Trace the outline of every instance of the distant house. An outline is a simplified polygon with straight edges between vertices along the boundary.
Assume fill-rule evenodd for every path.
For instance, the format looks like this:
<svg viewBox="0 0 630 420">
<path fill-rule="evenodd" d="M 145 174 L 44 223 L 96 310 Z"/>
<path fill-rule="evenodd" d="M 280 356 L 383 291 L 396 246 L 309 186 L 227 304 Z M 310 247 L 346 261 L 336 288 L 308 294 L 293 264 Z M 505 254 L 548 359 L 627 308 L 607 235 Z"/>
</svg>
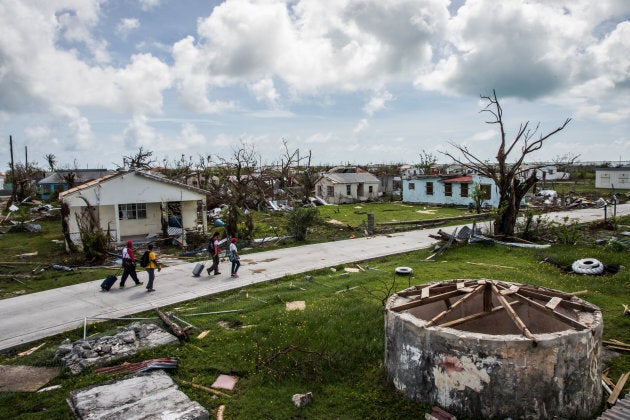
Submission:
<svg viewBox="0 0 630 420">
<path fill-rule="evenodd" d="M 49 174 L 43 179 L 38 182 L 40 199 L 44 200 L 48 200 L 56 197 L 59 193 L 67 190 L 71 187 L 74 187 L 99 178 L 114 172 L 104 169 L 75 169 L 73 170 L 59 170 Z"/>
<path fill-rule="evenodd" d="M 337 204 L 350 203 L 358 201 L 366 201 L 376 199 L 379 195 L 379 186 L 380 182 L 378 178 L 367 172 L 326 172 L 322 177 L 315 185 L 317 195 L 332 204 Z"/>
<path fill-rule="evenodd" d="M 534 166 L 529 168 L 524 164 L 522 168 L 526 170 L 523 174 L 522 178 L 528 178 L 534 171 L 538 180 L 543 181 L 566 180 L 570 179 L 570 174 L 567 172 L 558 171 L 557 167 L 556 165 Z"/>
<path fill-rule="evenodd" d="M 420 175 L 411 178 L 403 179 L 403 185 L 402 198 L 403 202 L 414 203 L 421 203 L 439 205 L 455 205 L 466 206 L 474 202 L 471 197 L 475 184 L 479 184 L 484 194 L 484 203 L 493 207 L 498 207 L 499 201 L 499 195 L 497 186 L 492 179 L 473 174 L 460 175 Z"/>
<path fill-rule="evenodd" d="M 130 171 L 111 174 L 60 193 L 59 197 L 63 208 L 67 206 L 68 212 L 64 217 L 72 241 L 80 245 L 79 221 L 91 217 L 103 231 L 109 232 L 113 240 L 120 243 L 130 238 L 157 235 L 162 232 L 162 226 L 167 224 L 169 220 L 178 220 L 179 232 L 183 234 L 187 230 L 195 230 L 201 225 L 206 232 L 206 191 L 141 171 Z M 185 235 L 182 235 L 182 242 L 185 243 Z"/>
<path fill-rule="evenodd" d="M 630 167 L 618 167 L 614 168 L 595 168 L 595 188 L 601 188 L 630 189 Z"/>
</svg>

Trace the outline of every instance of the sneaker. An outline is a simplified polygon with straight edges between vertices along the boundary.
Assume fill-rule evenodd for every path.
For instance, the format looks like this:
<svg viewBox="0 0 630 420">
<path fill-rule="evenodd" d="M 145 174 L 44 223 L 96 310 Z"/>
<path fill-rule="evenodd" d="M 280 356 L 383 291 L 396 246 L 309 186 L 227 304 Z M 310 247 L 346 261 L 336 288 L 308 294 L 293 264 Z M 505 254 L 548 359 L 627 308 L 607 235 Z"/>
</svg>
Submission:
<svg viewBox="0 0 630 420">
<path fill-rule="evenodd" d="M 239 275 L 235 273 L 236 274 L 232 274 L 231 277 L 236 278 L 240 277 L 239 276 Z"/>
<path fill-rule="evenodd" d="M 147 292 L 153 292 L 156 290 L 154 289 L 147 289 Z"/>
<path fill-rule="evenodd" d="M 220 275 L 222 273 L 218 272 L 213 273 L 216 275 Z"/>
<path fill-rule="evenodd" d="M 134 285 L 137 286 L 139 286 L 145 284 L 142 282 L 138 282 Z"/>
<path fill-rule="evenodd" d="M 125 285 L 122 285 L 122 284 L 118 287 L 121 288 L 125 288 Z"/>
</svg>

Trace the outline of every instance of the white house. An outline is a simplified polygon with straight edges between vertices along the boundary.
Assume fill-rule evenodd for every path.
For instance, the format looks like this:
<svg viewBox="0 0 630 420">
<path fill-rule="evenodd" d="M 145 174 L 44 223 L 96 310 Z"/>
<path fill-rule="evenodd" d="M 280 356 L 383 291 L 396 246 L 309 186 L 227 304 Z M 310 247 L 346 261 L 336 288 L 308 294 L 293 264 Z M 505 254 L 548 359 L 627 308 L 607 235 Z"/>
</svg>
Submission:
<svg viewBox="0 0 630 420">
<path fill-rule="evenodd" d="M 116 242 L 123 242 L 125 238 L 158 234 L 162 231 L 163 222 L 173 219 L 177 219 L 181 230 L 197 229 L 200 223 L 206 232 L 205 206 L 206 192 L 200 189 L 141 171 L 131 171 L 112 174 L 89 182 L 60 193 L 59 197 L 64 210 L 67 205 L 67 212 L 63 211 L 64 217 L 72 241 L 80 246 L 80 233 L 78 219 L 91 216 L 102 230 L 108 232 Z M 198 216 L 199 204 L 202 211 Z"/>
<path fill-rule="evenodd" d="M 379 197 L 379 179 L 373 175 L 367 172 L 345 173 L 324 173 L 322 178 L 315 185 L 317 195 L 325 199 L 328 203 L 335 204 L 351 203 L 357 201 L 366 201 Z"/>
<path fill-rule="evenodd" d="M 565 180 L 570 179 L 570 174 L 567 172 L 558 171 L 557 166 L 553 165 L 537 166 L 523 165 L 523 169 L 526 169 L 521 178 L 529 178 L 530 174 L 535 171 L 537 179 L 542 181 Z"/>
<path fill-rule="evenodd" d="M 595 168 L 595 188 L 601 188 L 630 189 L 630 167 L 618 167 L 614 168 Z"/>
<path fill-rule="evenodd" d="M 461 205 L 466 206 L 473 203 L 471 196 L 473 192 L 475 184 L 479 184 L 484 194 L 484 203 L 493 207 L 498 207 L 499 201 L 499 194 L 497 186 L 492 179 L 473 174 L 461 175 L 421 175 L 413 178 L 403 179 L 403 185 L 402 198 L 403 202 L 414 203 L 422 203 L 440 205 Z"/>
</svg>

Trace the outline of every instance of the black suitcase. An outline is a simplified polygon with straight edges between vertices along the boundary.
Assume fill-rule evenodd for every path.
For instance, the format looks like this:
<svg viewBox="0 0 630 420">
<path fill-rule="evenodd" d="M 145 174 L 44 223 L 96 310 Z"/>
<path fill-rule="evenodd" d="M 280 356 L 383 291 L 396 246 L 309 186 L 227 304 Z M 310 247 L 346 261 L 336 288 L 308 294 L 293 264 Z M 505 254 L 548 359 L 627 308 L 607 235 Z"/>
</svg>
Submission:
<svg viewBox="0 0 630 420">
<path fill-rule="evenodd" d="M 117 276 L 110 274 L 104 280 L 101 284 L 101 287 L 102 291 L 109 291 L 114 284 L 117 280 Z"/>
<path fill-rule="evenodd" d="M 201 262 L 196 264 L 192 272 L 194 277 L 199 277 L 205 266 L 205 263 L 201 263 Z"/>
</svg>

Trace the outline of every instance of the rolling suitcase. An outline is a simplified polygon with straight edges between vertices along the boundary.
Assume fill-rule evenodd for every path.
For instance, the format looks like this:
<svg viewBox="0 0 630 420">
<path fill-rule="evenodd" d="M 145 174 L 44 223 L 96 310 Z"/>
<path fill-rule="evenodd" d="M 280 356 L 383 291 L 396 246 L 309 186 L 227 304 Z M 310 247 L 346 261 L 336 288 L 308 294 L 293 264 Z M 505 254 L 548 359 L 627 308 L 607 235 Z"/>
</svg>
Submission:
<svg viewBox="0 0 630 420">
<path fill-rule="evenodd" d="M 110 274 L 104 280 L 101 284 L 101 290 L 104 291 L 109 291 L 114 284 L 117 280 L 117 276 Z"/>
<path fill-rule="evenodd" d="M 200 262 L 196 264 L 192 272 L 194 277 L 199 277 L 205 266 L 205 263 Z"/>
</svg>

